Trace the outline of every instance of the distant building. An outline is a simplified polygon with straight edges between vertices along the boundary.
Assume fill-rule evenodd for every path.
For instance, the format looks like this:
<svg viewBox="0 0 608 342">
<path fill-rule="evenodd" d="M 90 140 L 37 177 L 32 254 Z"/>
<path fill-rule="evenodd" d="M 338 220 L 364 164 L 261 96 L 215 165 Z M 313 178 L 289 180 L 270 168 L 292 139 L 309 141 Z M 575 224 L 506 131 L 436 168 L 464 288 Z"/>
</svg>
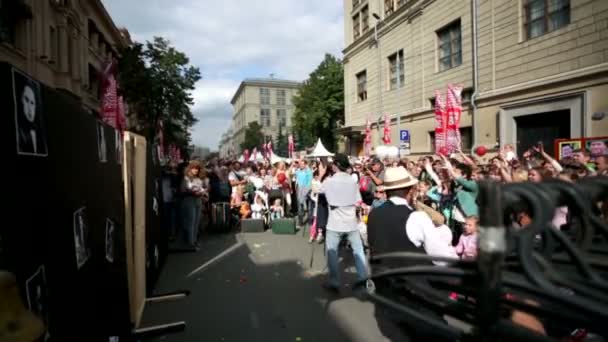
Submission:
<svg viewBox="0 0 608 342">
<path fill-rule="evenodd" d="M 0 11 L 4 14 L 0 20 L 0 61 L 8 62 L 49 86 L 67 91 L 81 99 L 86 106 L 94 110 L 99 110 L 99 81 L 98 74 L 104 62 L 118 56 L 118 50 L 130 44 L 130 36 L 126 29 L 118 29 L 100 0 L 75 1 L 65 0 L 11 0 L 9 1 L 0 1 Z"/>
<path fill-rule="evenodd" d="M 227 131 L 223 133 L 220 139 L 219 146 L 218 145 L 219 157 L 222 158 L 227 158 L 237 151 L 234 146 L 233 143 L 234 143 L 232 126 Z"/>
<path fill-rule="evenodd" d="M 194 146 L 193 150 L 192 151 L 192 159 L 200 159 L 204 160 L 205 159 L 209 156 L 211 152 L 209 148 L 205 147 L 198 146 Z"/>
<path fill-rule="evenodd" d="M 263 134 L 268 137 L 272 137 L 274 142 L 276 138 L 280 128 L 284 134 L 291 129 L 294 110 L 292 102 L 292 97 L 297 94 L 298 89 L 301 83 L 294 81 L 283 80 L 268 78 L 266 79 L 245 79 L 240 85 L 231 101 L 234 109 L 232 128 L 229 144 L 234 148 L 237 153 L 240 153 L 240 145 L 244 141 L 245 131 L 249 123 L 255 121 L 259 122 L 263 129 Z"/>
<path fill-rule="evenodd" d="M 461 129 L 463 149 L 470 149 L 474 143 L 492 147 L 498 142 L 516 144 L 519 154 L 540 140 L 552 152 L 554 139 L 587 136 L 608 136 L 608 119 L 592 120 L 593 113 L 608 111 L 608 0 L 492 0 L 480 1 L 478 16 L 478 88 L 474 88 L 473 28 L 472 1 L 404 0 L 345 0 L 345 48 L 344 52 L 345 126 L 338 131 L 346 138 L 345 151 L 352 154 L 362 154 L 366 118 L 373 122 L 372 143 L 379 145 L 383 123 L 376 124 L 383 114 L 391 115 L 392 144 L 399 144 L 399 129 L 410 130 L 412 154 L 426 154 L 434 152 L 434 112 L 435 90 L 445 91 L 448 83 L 464 85 Z M 475 91 L 477 108 L 474 119 L 471 98 Z"/>
</svg>

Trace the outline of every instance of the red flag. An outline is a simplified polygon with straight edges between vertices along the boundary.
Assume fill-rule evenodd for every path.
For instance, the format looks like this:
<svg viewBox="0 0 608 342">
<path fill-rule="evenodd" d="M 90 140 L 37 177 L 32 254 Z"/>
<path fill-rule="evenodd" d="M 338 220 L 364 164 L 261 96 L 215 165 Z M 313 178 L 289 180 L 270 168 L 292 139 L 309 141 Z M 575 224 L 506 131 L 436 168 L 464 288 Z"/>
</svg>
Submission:
<svg viewBox="0 0 608 342">
<path fill-rule="evenodd" d="M 364 150 L 365 156 L 369 156 L 371 153 L 371 121 L 368 116 L 366 123 L 365 135 L 364 146 Z"/>
<path fill-rule="evenodd" d="M 385 113 L 384 118 L 384 132 L 383 142 L 385 145 L 389 145 L 391 144 L 390 127 L 390 118 Z"/>
<path fill-rule="evenodd" d="M 272 141 L 270 141 L 267 143 L 268 147 L 267 146 L 268 151 L 269 159 L 271 155 L 272 155 L 273 151 Z"/>
<path fill-rule="evenodd" d="M 446 148 L 446 141 L 447 121 L 445 117 L 446 113 L 445 104 L 443 100 L 442 96 L 439 90 L 435 90 L 435 116 L 436 120 L 435 135 L 435 150 L 438 154 Z"/>
<path fill-rule="evenodd" d="M 257 153 L 258 155 L 257 147 L 254 147 L 253 152 L 252 150 L 253 160 L 256 161 L 257 161 Z"/>
</svg>

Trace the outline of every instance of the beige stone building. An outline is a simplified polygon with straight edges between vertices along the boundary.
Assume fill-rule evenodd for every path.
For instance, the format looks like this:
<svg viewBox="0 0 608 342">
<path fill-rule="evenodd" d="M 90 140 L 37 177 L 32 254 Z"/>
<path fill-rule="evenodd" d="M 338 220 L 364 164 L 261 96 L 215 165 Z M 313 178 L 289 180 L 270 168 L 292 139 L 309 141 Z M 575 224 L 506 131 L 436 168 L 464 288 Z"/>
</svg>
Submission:
<svg viewBox="0 0 608 342">
<path fill-rule="evenodd" d="M 552 141 L 557 138 L 608 136 L 608 5 L 607 0 L 479 0 L 479 8 L 474 7 L 475 0 L 345 0 L 345 48 L 344 52 L 345 90 L 345 127 L 339 131 L 345 136 L 345 151 L 351 154 L 362 154 L 364 125 L 368 117 L 375 122 L 384 112 L 392 117 L 392 144 L 399 144 L 399 129 L 410 130 L 412 154 L 427 154 L 434 151 L 433 143 L 435 122 L 433 108 L 435 89 L 445 92 L 448 82 L 464 86 L 461 129 L 463 149 L 470 149 L 474 144 L 493 147 L 498 143 L 514 143 L 520 152 L 541 140 L 552 151 Z M 378 145 L 382 131 L 382 122 L 379 127 L 374 123 L 372 142 Z M 475 31 L 477 31 L 477 51 L 474 51 Z M 478 21 L 473 20 L 476 9 Z"/>
<path fill-rule="evenodd" d="M 280 129 L 284 133 L 289 131 L 292 125 L 292 118 L 294 111 L 294 107 L 292 103 L 292 97 L 297 94 L 300 83 L 295 81 L 281 80 L 271 78 L 265 79 L 245 79 L 240 85 L 231 101 L 234 111 L 232 125 L 232 136 L 228 143 L 234 148 L 236 153 L 240 153 L 240 146 L 244 139 L 246 130 L 250 122 L 258 121 L 262 127 L 264 135 L 276 139 Z"/>
<path fill-rule="evenodd" d="M 130 37 L 126 29 L 118 29 L 100 0 L 14 0 L 1 2 L 4 15 L 0 23 L 0 61 L 7 61 L 36 79 L 51 87 L 66 90 L 82 100 L 84 104 L 95 110 L 99 110 L 99 81 L 98 74 L 104 62 L 118 55 L 118 50 L 130 43 Z"/>
</svg>

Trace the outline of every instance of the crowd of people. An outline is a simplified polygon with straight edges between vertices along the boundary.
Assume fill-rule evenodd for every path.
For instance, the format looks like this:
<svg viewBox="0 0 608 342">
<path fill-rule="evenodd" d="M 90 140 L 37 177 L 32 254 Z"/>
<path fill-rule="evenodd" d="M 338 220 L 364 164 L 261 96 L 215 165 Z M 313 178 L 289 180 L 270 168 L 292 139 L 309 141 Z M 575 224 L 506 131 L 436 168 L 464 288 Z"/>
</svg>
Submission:
<svg viewBox="0 0 608 342">
<path fill-rule="evenodd" d="M 188 247 L 198 249 L 201 228 L 201 216 L 209 212 L 211 206 L 220 204 L 229 205 L 232 228 L 238 229 L 238 221 L 248 218 L 258 218 L 267 221 L 284 217 L 293 217 L 301 228 L 309 228 L 308 243 L 325 243 L 327 254 L 328 278 L 323 287 L 332 292 L 341 292 L 338 251 L 345 243 L 353 254 L 360 286 L 368 277 L 370 267 L 376 271 L 404 265 L 403 261 L 381 261 L 369 265 L 366 250 L 373 255 L 394 252 L 415 252 L 454 259 L 473 260 L 477 257 L 477 226 L 479 222 L 478 185 L 479 180 L 489 179 L 504 183 L 519 182 L 539 182 L 551 179 L 573 182 L 580 178 L 608 174 L 608 154 L 592 157 L 586 149 L 575 150 L 566 158 L 557 161 L 539 144 L 517 156 L 512 145 L 504 145 L 494 157 L 467 155 L 461 151 L 448 155 L 425 156 L 396 159 L 359 157 L 355 158 L 338 153 L 334 157 L 313 160 L 299 159 L 272 164 L 268 161 L 245 163 L 229 160 L 192 161 L 183 166 L 181 176 L 176 165 L 168 165 L 163 182 L 165 200 L 172 236 L 176 236 L 180 230 Z M 522 207 L 512 213 L 512 224 L 515 229 L 525 228 L 533 220 L 529 208 Z M 567 207 L 560 207 L 555 212 L 552 223 L 555 229 L 567 229 L 571 223 L 571 216 Z M 601 208 L 603 217 L 608 219 L 608 202 Z M 447 261 L 434 261 L 434 265 L 445 265 Z"/>
</svg>

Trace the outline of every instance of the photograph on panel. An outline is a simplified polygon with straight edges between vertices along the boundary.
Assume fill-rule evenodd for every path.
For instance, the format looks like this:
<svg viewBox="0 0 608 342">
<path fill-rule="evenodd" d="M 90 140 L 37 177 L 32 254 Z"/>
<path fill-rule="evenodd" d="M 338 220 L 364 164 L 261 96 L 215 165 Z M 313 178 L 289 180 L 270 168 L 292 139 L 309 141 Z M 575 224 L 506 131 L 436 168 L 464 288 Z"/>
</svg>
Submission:
<svg viewBox="0 0 608 342">
<path fill-rule="evenodd" d="M 114 261 L 114 255 L 115 233 L 115 225 L 113 221 L 109 219 L 106 219 L 106 223 L 105 246 L 105 250 L 106 260 L 111 263 L 115 262 Z"/>
<path fill-rule="evenodd" d="M 14 69 L 12 69 L 15 116 L 15 124 L 17 143 L 17 153 L 21 155 L 38 156 L 48 156 L 47 135 L 43 107 L 41 97 L 41 93 L 40 84 L 26 75 Z"/>
<path fill-rule="evenodd" d="M 89 230 L 88 221 L 86 213 L 86 209 L 87 208 L 83 207 L 74 212 L 73 219 L 73 225 L 75 248 L 75 253 L 77 265 L 79 269 L 84 265 L 91 256 L 91 252 L 88 239 L 89 235 Z"/>
</svg>

